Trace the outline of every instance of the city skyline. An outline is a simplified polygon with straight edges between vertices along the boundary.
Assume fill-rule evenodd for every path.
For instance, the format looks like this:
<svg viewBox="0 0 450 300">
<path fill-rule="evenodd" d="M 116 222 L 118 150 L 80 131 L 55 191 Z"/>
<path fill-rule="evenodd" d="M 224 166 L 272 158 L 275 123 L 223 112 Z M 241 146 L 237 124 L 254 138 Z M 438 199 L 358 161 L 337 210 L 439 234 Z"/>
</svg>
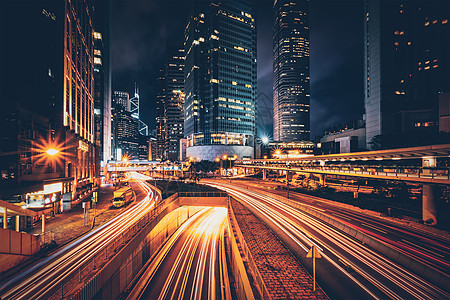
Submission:
<svg viewBox="0 0 450 300">
<path fill-rule="evenodd" d="M 363 82 L 361 78 L 362 60 L 355 60 L 355 55 L 363 52 L 360 36 L 362 32 L 362 5 L 353 1 L 345 1 L 338 5 L 332 1 L 315 1 L 311 6 L 311 140 L 317 135 L 321 135 L 324 129 L 337 124 L 360 118 L 363 112 L 363 100 L 362 88 Z M 114 19 L 129 19 L 130 21 L 120 26 L 113 22 L 113 75 L 114 84 L 117 89 L 130 90 L 136 80 L 141 86 L 141 116 L 152 129 L 156 126 L 156 117 L 155 113 L 158 69 L 159 62 L 163 59 L 167 43 L 181 43 L 191 1 L 154 1 L 144 2 L 136 1 L 130 6 L 121 1 L 113 2 L 112 9 Z M 258 40 L 258 109 L 258 135 L 272 135 L 272 36 L 273 18 L 272 1 L 258 1 L 256 5 L 256 16 Z M 137 40 L 144 37 L 143 43 L 136 44 Z M 179 8 L 175 11 L 170 8 L 175 4 Z M 335 12 L 347 17 L 336 17 Z"/>
</svg>

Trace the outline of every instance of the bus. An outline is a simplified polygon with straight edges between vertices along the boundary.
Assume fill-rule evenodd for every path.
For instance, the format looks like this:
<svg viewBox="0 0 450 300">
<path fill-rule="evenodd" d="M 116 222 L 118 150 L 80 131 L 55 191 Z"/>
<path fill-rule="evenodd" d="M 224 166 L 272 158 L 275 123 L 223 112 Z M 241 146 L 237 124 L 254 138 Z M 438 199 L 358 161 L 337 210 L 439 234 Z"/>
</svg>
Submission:
<svg viewBox="0 0 450 300">
<path fill-rule="evenodd" d="M 114 193 L 113 206 L 117 208 L 121 207 L 135 200 L 135 194 L 131 187 L 127 186 L 126 186 L 114 191 Z"/>
</svg>

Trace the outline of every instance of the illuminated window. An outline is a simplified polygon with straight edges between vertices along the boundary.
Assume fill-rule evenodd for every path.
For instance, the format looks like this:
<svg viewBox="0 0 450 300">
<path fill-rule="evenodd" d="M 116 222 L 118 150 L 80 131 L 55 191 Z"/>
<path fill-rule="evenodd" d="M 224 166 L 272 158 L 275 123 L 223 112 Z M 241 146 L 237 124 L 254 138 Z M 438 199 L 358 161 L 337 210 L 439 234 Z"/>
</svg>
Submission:
<svg viewBox="0 0 450 300">
<path fill-rule="evenodd" d="M 232 81 L 232 85 L 235 85 L 233 86 L 237 85 L 237 82 L 236 81 Z"/>
<path fill-rule="evenodd" d="M 425 26 L 429 26 L 430 22 L 427 22 L 426 21 Z"/>
<path fill-rule="evenodd" d="M 101 33 L 97 32 L 94 32 L 94 39 L 96 39 L 101 40 L 102 38 L 102 37 Z"/>
<path fill-rule="evenodd" d="M 448 23 L 448 19 L 446 19 L 442 21 L 442 24 L 447 24 Z"/>
</svg>

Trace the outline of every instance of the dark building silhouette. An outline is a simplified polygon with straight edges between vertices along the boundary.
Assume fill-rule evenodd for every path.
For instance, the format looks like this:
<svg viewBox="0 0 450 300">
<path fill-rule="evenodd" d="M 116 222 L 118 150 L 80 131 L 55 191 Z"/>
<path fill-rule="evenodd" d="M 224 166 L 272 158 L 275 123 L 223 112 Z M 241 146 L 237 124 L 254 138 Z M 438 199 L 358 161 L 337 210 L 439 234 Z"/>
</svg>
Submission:
<svg viewBox="0 0 450 300">
<path fill-rule="evenodd" d="M 450 26 L 449 22 L 450 6 L 450 1 L 381 1 L 371 0 L 364 3 L 364 87 L 367 148 L 371 148 L 390 139 L 389 144 L 399 146 L 417 145 L 421 143 L 433 143 L 438 141 L 438 112 L 439 94 L 450 90 Z"/>
<path fill-rule="evenodd" d="M 0 5 L 0 26 L 2 42 L 0 64 L 2 75 L 1 85 L 0 142 L 1 198 L 6 199 L 12 195 L 23 195 L 30 192 L 29 197 L 41 197 L 35 192 L 46 191 L 45 187 L 52 183 L 52 194 L 42 194 L 42 198 L 50 199 L 50 205 L 55 205 L 55 209 L 71 207 L 73 201 L 86 190 L 91 189 L 94 181 L 94 88 L 93 21 L 94 11 L 92 2 L 80 1 L 76 3 L 67 1 L 34 1 L 25 3 L 21 1 L 2 1 Z M 54 148 L 61 151 L 53 156 L 46 155 L 45 149 Z"/>
<path fill-rule="evenodd" d="M 256 132 L 256 75 L 256 37 L 254 1 L 233 1 L 229 0 L 218 3 L 208 1 L 196 2 L 185 30 L 185 83 L 184 134 L 187 139 L 187 156 L 203 159 L 212 160 L 224 154 L 232 156 L 236 155 L 240 158 L 247 157 L 253 157 L 253 149 Z"/>
<path fill-rule="evenodd" d="M 309 14 L 309 1 L 305 0 L 294 1 L 288 0 L 275 0 L 274 5 L 273 46 L 273 78 L 274 140 L 283 142 L 309 140 L 310 138 L 310 61 Z"/>
</svg>

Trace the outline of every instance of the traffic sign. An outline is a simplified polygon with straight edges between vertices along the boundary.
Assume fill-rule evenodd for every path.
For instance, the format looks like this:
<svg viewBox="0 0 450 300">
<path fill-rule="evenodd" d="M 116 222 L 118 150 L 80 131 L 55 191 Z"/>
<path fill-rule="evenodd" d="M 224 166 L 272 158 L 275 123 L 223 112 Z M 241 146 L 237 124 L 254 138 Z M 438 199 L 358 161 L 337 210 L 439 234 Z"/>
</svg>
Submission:
<svg viewBox="0 0 450 300">
<path fill-rule="evenodd" d="M 320 251 L 316 248 L 318 247 L 313 246 L 309 251 L 310 252 L 308 252 L 306 257 L 309 258 L 313 258 L 313 250 L 314 252 L 314 257 L 317 258 L 321 258 Z"/>
</svg>

